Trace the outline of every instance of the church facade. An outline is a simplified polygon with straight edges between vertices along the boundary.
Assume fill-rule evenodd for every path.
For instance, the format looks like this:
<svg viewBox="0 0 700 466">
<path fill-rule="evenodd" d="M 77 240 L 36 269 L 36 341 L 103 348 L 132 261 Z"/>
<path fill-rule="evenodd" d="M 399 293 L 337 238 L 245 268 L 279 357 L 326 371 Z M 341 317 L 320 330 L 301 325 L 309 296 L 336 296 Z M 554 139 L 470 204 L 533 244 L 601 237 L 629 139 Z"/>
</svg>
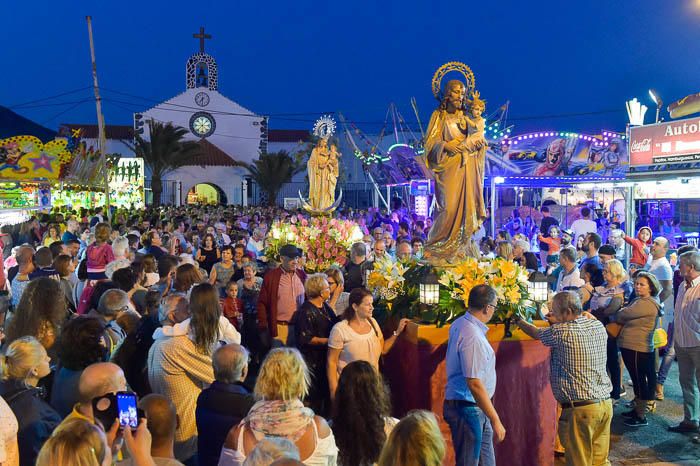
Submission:
<svg viewBox="0 0 700 466">
<path fill-rule="evenodd" d="M 247 170 L 239 165 L 243 163 L 249 164 L 258 158 L 260 152 L 267 150 L 267 117 L 259 115 L 219 93 L 219 75 L 216 60 L 205 51 L 204 40 L 211 38 L 201 27 L 199 34 L 193 35 L 200 40 L 200 50 L 188 58 L 185 68 L 185 91 L 178 95 L 149 109 L 134 115 L 134 128 L 144 139 L 149 140 L 148 121 L 168 123 L 187 129 L 186 140 L 197 141 L 201 148 L 201 155 L 191 164 L 171 172 L 164 178 L 179 182 L 181 194 L 179 203 L 185 203 L 192 195 L 197 186 L 204 184 L 214 188 L 219 194 L 219 201 L 231 204 L 246 204 L 248 199 L 247 192 Z"/>
</svg>

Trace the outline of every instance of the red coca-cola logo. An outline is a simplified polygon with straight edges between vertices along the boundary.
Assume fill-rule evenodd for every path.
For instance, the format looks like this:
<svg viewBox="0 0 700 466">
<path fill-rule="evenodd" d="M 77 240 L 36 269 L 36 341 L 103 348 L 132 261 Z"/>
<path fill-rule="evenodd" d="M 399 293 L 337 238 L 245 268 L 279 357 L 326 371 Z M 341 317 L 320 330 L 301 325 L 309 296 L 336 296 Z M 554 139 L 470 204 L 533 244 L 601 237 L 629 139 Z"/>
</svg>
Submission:
<svg viewBox="0 0 700 466">
<path fill-rule="evenodd" d="M 637 140 L 632 142 L 630 149 L 630 153 L 646 152 L 651 151 L 651 138 L 646 138 L 638 142 Z"/>
</svg>

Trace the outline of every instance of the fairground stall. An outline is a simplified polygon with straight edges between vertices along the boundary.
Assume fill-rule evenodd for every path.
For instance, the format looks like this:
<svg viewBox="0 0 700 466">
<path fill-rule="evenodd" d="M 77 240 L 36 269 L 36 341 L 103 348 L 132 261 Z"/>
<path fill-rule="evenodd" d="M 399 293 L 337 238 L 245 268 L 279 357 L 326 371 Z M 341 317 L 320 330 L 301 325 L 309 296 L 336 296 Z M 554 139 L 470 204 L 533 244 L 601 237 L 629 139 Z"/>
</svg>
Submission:
<svg viewBox="0 0 700 466">
<path fill-rule="evenodd" d="M 490 144 L 490 149 L 487 154 L 487 181 L 492 209 L 491 222 L 491 232 L 501 228 L 512 219 L 513 209 L 517 208 L 524 223 L 537 226 L 542 218 L 539 210 L 542 205 L 548 205 L 551 213 L 563 225 L 568 225 L 580 216 L 580 209 L 587 205 L 594 213 L 594 218 L 607 216 L 609 221 L 624 222 L 629 183 L 625 180 L 629 162 L 626 135 L 605 130 L 599 134 L 546 130 L 507 137 L 492 131 L 492 138 L 498 139 Z"/>
</svg>

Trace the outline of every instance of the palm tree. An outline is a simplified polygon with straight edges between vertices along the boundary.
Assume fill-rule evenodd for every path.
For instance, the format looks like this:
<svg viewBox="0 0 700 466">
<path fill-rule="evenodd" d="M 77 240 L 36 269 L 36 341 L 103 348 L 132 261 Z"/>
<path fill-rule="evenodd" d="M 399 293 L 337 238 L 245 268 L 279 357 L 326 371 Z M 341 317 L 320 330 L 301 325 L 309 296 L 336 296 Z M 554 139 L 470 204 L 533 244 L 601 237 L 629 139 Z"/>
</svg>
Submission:
<svg viewBox="0 0 700 466">
<path fill-rule="evenodd" d="M 148 121 L 150 136 L 150 140 L 145 140 L 139 135 L 135 135 L 135 143 L 132 149 L 136 155 L 144 160 L 144 165 L 150 169 L 151 177 L 151 187 L 153 195 L 153 206 L 160 205 L 163 187 L 162 183 L 163 177 L 172 171 L 183 166 L 196 164 L 196 158 L 202 154 L 199 144 L 193 141 L 183 141 L 184 136 L 189 132 L 184 128 L 175 126 L 171 122 L 166 123 L 150 120 Z"/>
<path fill-rule="evenodd" d="M 294 175 L 303 169 L 303 164 L 300 156 L 293 157 L 287 152 L 283 150 L 282 151 L 271 153 L 261 153 L 259 159 L 250 164 L 242 164 L 250 173 L 253 179 L 263 192 L 267 205 L 274 205 L 276 201 L 278 194 L 284 184 L 289 183 Z"/>
</svg>

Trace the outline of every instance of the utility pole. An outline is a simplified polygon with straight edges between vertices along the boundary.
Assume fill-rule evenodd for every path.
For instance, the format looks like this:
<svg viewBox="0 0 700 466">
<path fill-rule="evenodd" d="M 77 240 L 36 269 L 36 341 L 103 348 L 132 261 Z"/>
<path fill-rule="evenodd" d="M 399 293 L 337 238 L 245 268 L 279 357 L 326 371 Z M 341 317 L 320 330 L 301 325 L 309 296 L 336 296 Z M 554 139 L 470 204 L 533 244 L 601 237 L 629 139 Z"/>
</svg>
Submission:
<svg viewBox="0 0 700 466">
<path fill-rule="evenodd" d="M 106 210 L 108 218 L 111 218 L 110 204 L 109 171 L 107 163 L 106 150 L 106 139 L 104 119 L 101 104 L 101 98 L 99 92 L 94 45 L 92 29 L 92 23 L 91 16 L 86 17 L 88 29 L 91 59 L 93 82 L 93 86 L 96 104 L 98 131 L 98 149 L 100 153 L 104 178 L 104 183 Z"/>
</svg>

